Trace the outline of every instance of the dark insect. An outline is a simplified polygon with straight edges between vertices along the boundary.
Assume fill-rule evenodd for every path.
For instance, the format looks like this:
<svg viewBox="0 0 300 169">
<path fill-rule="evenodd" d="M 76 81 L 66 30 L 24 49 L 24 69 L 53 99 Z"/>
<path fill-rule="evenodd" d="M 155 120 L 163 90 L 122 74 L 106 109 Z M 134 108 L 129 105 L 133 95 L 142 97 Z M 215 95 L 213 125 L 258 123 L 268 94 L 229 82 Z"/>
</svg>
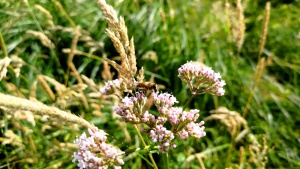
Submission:
<svg viewBox="0 0 300 169">
<path fill-rule="evenodd" d="M 146 91 L 150 90 L 151 91 L 157 92 L 158 90 L 158 85 L 154 83 L 150 82 L 141 82 L 140 84 L 139 82 L 137 86 L 138 90 Z"/>
</svg>

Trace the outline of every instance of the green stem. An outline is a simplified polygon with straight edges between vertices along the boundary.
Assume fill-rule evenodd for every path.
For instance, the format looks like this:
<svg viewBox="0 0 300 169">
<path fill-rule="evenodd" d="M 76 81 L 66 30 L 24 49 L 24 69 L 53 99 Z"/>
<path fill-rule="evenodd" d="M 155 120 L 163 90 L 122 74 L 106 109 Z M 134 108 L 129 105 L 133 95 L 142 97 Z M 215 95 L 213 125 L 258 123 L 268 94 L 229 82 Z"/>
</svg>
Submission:
<svg viewBox="0 0 300 169">
<path fill-rule="evenodd" d="M 163 157 L 163 159 L 164 169 L 169 169 L 169 162 L 168 153 L 162 155 Z"/>
<path fill-rule="evenodd" d="M 184 104 L 183 109 L 184 110 L 192 100 L 194 98 L 195 94 L 192 94 L 192 95 L 186 103 Z"/>
<path fill-rule="evenodd" d="M 146 147 L 147 146 L 138 128 L 136 124 L 134 125 L 139 137 L 140 137 L 141 140 L 144 147 Z M 149 154 L 149 156 L 154 168 L 157 169 L 158 169 L 158 168 L 153 158 L 152 154 Z"/>
<path fill-rule="evenodd" d="M 4 57 L 8 56 L 5 43 L 1 32 L 0 33 L 0 42 L 1 48 L 3 52 Z"/>
<path fill-rule="evenodd" d="M 227 167 L 231 166 L 230 165 L 231 158 L 232 152 L 235 146 L 235 142 L 234 138 L 236 137 L 232 137 L 232 142 L 231 140 L 230 146 L 227 152 L 226 164 L 224 165 Z"/>
</svg>

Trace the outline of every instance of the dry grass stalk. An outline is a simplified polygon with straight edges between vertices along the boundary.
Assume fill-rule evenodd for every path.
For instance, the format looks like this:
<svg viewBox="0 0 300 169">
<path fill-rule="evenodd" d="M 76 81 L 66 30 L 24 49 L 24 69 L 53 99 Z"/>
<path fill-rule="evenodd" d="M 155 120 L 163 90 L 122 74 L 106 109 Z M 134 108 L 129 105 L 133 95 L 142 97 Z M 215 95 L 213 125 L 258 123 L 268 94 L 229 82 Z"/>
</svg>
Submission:
<svg viewBox="0 0 300 169">
<path fill-rule="evenodd" d="M 0 43 L 1 49 L 3 53 L 3 56 L 6 57 L 8 56 L 6 47 L 1 31 L 0 34 Z"/>
<path fill-rule="evenodd" d="M 44 45 L 46 47 L 50 47 L 48 48 L 53 49 L 55 48 L 55 46 L 51 41 L 44 33 L 36 31 L 35 31 L 30 30 L 26 31 L 26 33 L 31 35 L 39 39 L 43 46 Z"/>
<path fill-rule="evenodd" d="M 86 75 L 81 75 L 81 77 L 85 83 L 86 84 L 87 84 L 89 89 L 90 89 L 94 92 L 99 92 L 99 86 L 97 86 L 93 80 L 94 79 L 91 79 L 85 76 Z"/>
<path fill-rule="evenodd" d="M 263 144 L 261 144 L 259 143 L 254 135 L 249 135 L 250 139 L 254 142 L 249 146 L 250 158 L 248 160 L 249 163 L 253 163 L 258 168 L 264 169 L 268 161 L 267 153 L 268 149 L 266 138 L 264 135 L 263 140 Z"/>
<path fill-rule="evenodd" d="M 10 111 L 12 110 L 5 107 L 1 106 L 0 105 L 0 110 L 4 112 L 5 112 L 5 118 L 2 118 L 0 119 L 1 127 L 3 127 L 7 126 L 7 120 L 13 121 L 14 122 L 18 120 L 26 121 L 30 123 L 31 123 L 32 126 L 35 126 L 35 122 L 34 117 L 32 113 L 33 112 L 27 111 L 20 111 L 18 110 L 14 111 Z M 16 128 L 20 129 L 26 132 L 22 132 L 26 134 L 31 133 L 31 130 L 29 129 L 25 126 L 20 125 L 17 123 L 12 124 L 15 126 L 17 125 L 18 127 Z M 25 128 L 27 129 L 24 129 Z"/>
<path fill-rule="evenodd" d="M 246 26 L 245 25 L 244 12 L 241 2 L 241 0 L 235 0 L 236 4 L 236 8 L 233 8 L 227 0 L 225 2 L 226 12 L 225 10 L 227 17 L 229 26 L 230 26 L 233 37 L 235 41 L 237 47 L 239 51 L 242 47 L 244 40 Z"/>
<path fill-rule="evenodd" d="M 59 96 L 57 97 L 61 97 L 64 90 L 65 92 L 66 88 L 63 84 L 62 84 L 56 81 L 56 80 L 44 75 L 41 75 L 37 76 L 45 80 L 53 85 L 54 85 L 55 90 L 57 95 Z M 45 85 L 48 85 L 46 82 Z"/>
<path fill-rule="evenodd" d="M 34 81 L 31 86 L 30 88 L 29 99 L 29 100 L 33 101 L 37 101 L 36 96 L 37 85 L 37 81 Z"/>
<path fill-rule="evenodd" d="M 200 165 L 200 167 L 201 169 L 205 169 L 205 165 L 204 164 L 201 156 L 196 156 L 197 159 Z"/>
<path fill-rule="evenodd" d="M 258 61 L 260 61 L 260 58 L 265 45 L 267 35 L 268 27 L 269 20 L 270 16 L 271 4 L 272 3 L 268 2 L 266 4 L 264 18 L 263 23 L 263 27 L 260 41 L 259 48 L 259 52 Z"/>
<path fill-rule="evenodd" d="M 237 4 L 236 8 L 237 12 L 239 29 L 238 34 L 236 39 L 236 43 L 238 48 L 238 50 L 240 50 L 243 44 L 245 32 L 246 27 L 245 24 L 243 9 L 241 2 L 241 0 L 236 0 L 236 6 Z"/>
<path fill-rule="evenodd" d="M 83 83 L 82 84 L 80 83 L 76 85 L 73 85 L 67 88 L 62 84 L 51 78 L 47 76 L 41 75 L 39 75 L 38 78 L 40 82 L 42 82 L 43 89 L 49 94 L 47 95 L 51 95 L 53 94 L 54 98 L 53 102 L 55 100 L 56 100 L 55 105 L 61 107 L 65 108 L 70 106 L 73 105 L 77 105 L 79 104 L 79 100 L 83 100 L 81 99 L 86 96 L 81 92 L 87 88 L 87 85 Z M 54 95 L 47 82 L 48 82 L 55 86 L 54 87 L 57 95 L 56 99 Z"/>
<path fill-rule="evenodd" d="M 25 146 L 23 144 L 22 139 L 11 130 L 7 130 L 4 135 L 4 137 L 0 137 L 0 143 L 1 141 L 2 145 L 6 145 L 9 144 L 15 147 L 19 147 L 24 148 Z"/>
<path fill-rule="evenodd" d="M 11 62 L 10 65 L 14 68 L 14 72 L 17 78 L 19 76 L 21 68 L 24 64 L 24 62 L 21 58 L 16 55 L 11 55 L 10 58 L 11 58 Z"/>
<path fill-rule="evenodd" d="M 37 78 L 41 85 L 48 95 L 52 101 L 55 101 L 55 96 L 53 92 L 45 80 L 42 75 L 38 75 L 38 77 Z"/>
<path fill-rule="evenodd" d="M 6 115 L 7 113 L 6 119 L 14 119 L 26 121 L 32 124 L 32 126 L 36 126 L 34 125 L 36 124 L 34 119 L 35 119 L 33 114 L 31 113 L 33 112 L 27 111 L 21 111 L 15 110 L 17 111 L 10 111 L 12 110 L 5 107 L 0 107 L 1 110 L 5 112 Z"/>
<path fill-rule="evenodd" d="M 257 85 L 257 83 L 261 77 L 263 71 L 266 66 L 265 62 L 266 64 L 265 58 L 261 58 L 258 64 L 258 65 L 255 75 L 256 73 L 255 78 L 256 79 L 254 79 L 256 83 L 255 85 Z"/>
<path fill-rule="evenodd" d="M 74 30 L 74 35 L 71 46 L 71 50 L 69 54 L 67 64 L 68 62 L 68 69 L 69 67 L 67 75 L 68 74 L 70 69 L 71 69 L 75 76 L 79 84 L 83 84 L 83 82 L 74 64 L 73 65 L 73 60 L 75 53 L 78 41 L 79 36 L 81 35 L 80 32 L 80 28 L 78 27 L 77 26 Z M 79 91 L 82 96 L 81 99 L 83 104 L 85 108 L 85 109 L 89 109 L 89 107 L 88 102 L 83 91 Z M 67 80 L 66 81 L 67 83 Z"/>
<path fill-rule="evenodd" d="M 73 51 L 75 55 L 82 55 L 87 57 L 92 58 L 96 60 L 102 61 L 103 59 L 95 55 L 81 51 L 80 51 L 76 49 L 77 50 Z M 68 48 L 66 48 L 61 51 L 65 53 L 69 53 L 72 51 Z"/>
<path fill-rule="evenodd" d="M 0 80 L 1 80 L 5 77 L 6 77 L 8 67 L 9 68 L 13 68 L 14 74 L 15 72 L 16 77 L 18 77 L 20 73 L 20 70 L 24 63 L 22 59 L 15 55 L 11 55 L 9 59 L 9 57 L 5 57 L 2 59 L 0 59 Z"/>
<path fill-rule="evenodd" d="M 245 154 L 245 150 L 243 146 L 241 146 L 239 150 L 240 150 L 239 158 L 240 156 L 239 161 L 239 169 L 243 169 L 244 167 L 244 162 Z"/>
<path fill-rule="evenodd" d="M 42 13 L 45 14 L 47 18 L 47 22 L 50 26 L 54 26 L 53 19 L 53 17 L 50 12 L 41 6 L 39 5 L 35 5 L 33 6 L 37 9 Z"/>
<path fill-rule="evenodd" d="M 88 128 L 93 128 L 94 126 L 87 121 L 75 115 L 61 110 L 55 107 L 51 107 L 44 104 L 40 102 L 35 102 L 25 99 L 20 98 L 13 96 L 7 95 L 0 93 L 0 106 L 2 106 L 6 108 L 13 110 L 11 111 L 18 110 L 29 111 L 42 115 L 47 115 L 58 120 L 60 120 L 63 122 L 75 123 L 85 127 Z"/>
<path fill-rule="evenodd" d="M 19 90 L 21 90 L 23 89 L 10 82 L 6 82 L 6 88 L 7 88 L 6 92 L 9 93 L 10 93 L 15 96 L 22 98 L 26 98 L 22 92 Z"/>
<path fill-rule="evenodd" d="M 76 24 L 75 23 L 67 13 L 64 9 L 62 5 L 57 0 L 53 0 L 54 3 L 58 8 L 61 12 L 63 16 L 67 19 L 74 29 L 76 26 Z"/>
<path fill-rule="evenodd" d="M 6 78 L 7 70 L 7 69 L 9 65 L 12 60 L 8 57 L 4 57 L 4 58 L 0 60 L 0 80 L 2 80 L 5 76 Z"/>
<path fill-rule="evenodd" d="M 134 77 L 137 71 L 136 64 L 135 48 L 134 47 L 133 38 L 131 38 L 130 42 L 127 33 L 127 27 L 126 29 L 124 18 L 120 17 L 120 20 L 119 20 L 115 11 L 112 7 L 107 4 L 106 4 L 105 0 L 97 0 L 98 4 L 102 10 L 105 16 L 108 23 L 108 28 L 106 29 L 106 33 L 112 41 L 114 45 L 121 58 L 121 64 L 116 63 L 116 62 L 109 59 L 105 59 L 108 63 L 112 65 L 119 73 L 121 78 L 123 78 L 125 84 L 129 90 L 133 88 L 134 88 Z"/>
<path fill-rule="evenodd" d="M 113 75 L 110 70 L 111 70 L 109 65 L 107 61 L 105 61 L 107 58 L 105 54 L 103 56 L 104 59 L 103 64 L 103 72 L 102 70 L 101 75 L 104 80 L 112 80 L 113 76 Z"/>
<path fill-rule="evenodd" d="M 216 110 L 214 110 L 210 111 L 211 115 L 205 118 L 204 121 L 213 120 L 218 120 L 220 121 L 227 126 L 228 131 L 232 137 L 240 136 L 239 135 L 238 131 L 239 132 L 241 128 L 244 128 L 245 131 L 248 131 L 248 125 L 246 120 L 237 112 L 228 110 L 228 109 L 224 107 L 221 107 Z"/>
<path fill-rule="evenodd" d="M 243 115 L 242 113 L 243 118 L 245 118 L 248 112 L 249 107 L 251 102 L 252 102 L 253 97 L 255 88 L 257 87 L 258 82 L 261 77 L 263 71 L 265 67 L 265 58 L 261 58 L 258 64 L 255 72 L 254 77 L 253 87 L 249 96 L 248 99 L 247 103 L 243 111 Z"/>
<path fill-rule="evenodd" d="M 156 53 L 157 52 L 155 52 L 151 50 L 152 51 L 148 51 L 140 58 L 147 60 L 151 60 L 156 64 L 158 64 L 158 57 Z"/>
<path fill-rule="evenodd" d="M 69 53 L 67 62 L 68 66 L 67 74 L 69 74 L 69 70 L 71 69 L 75 75 L 76 78 L 79 83 L 83 83 L 83 82 L 74 64 L 73 65 L 73 60 L 75 53 L 78 41 L 78 39 L 80 35 L 79 27 L 76 27 L 76 29 L 74 29 L 74 36 L 72 40 L 71 48 L 70 49 L 70 53 Z"/>
<path fill-rule="evenodd" d="M 139 83 L 144 81 L 144 77 L 145 79 L 144 75 L 144 71 L 143 66 L 139 71 L 137 78 L 137 79 Z"/>
</svg>

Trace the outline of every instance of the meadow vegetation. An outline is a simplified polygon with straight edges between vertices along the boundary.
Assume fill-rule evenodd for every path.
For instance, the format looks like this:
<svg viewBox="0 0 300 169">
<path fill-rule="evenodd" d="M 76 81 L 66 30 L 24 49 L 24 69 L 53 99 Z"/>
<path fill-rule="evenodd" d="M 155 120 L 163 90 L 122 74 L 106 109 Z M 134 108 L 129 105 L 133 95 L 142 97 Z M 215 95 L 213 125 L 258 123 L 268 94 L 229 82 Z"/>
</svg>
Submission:
<svg viewBox="0 0 300 169">
<path fill-rule="evenodd" d="M 124 17 L 128 36 L 121 44 L 126 47 L 126 56 L 121 54 L 113 38 L 118 30 L 107 18 L 104 8 L 97 5 L 96 1 L 81 0 L 71 1 L 6 0 L 0 2 L 0 126 L 0 168 L 78 168 L 76 163 L 72 163 L 73 154 L 79 148 L 73 143 L 81 134 L 94 126 L 106 132 L 108 142 L 124 152 L 122 156 L 124 163 L 123 168 L 155 168 L 154 161 L 159 168 L 233 168 L 296 168 L 300 166 L 300 118 L 299 114 L 300 104 L 300 55 L 300 4 L 297 0 L 287 2 L 279 0 L 268 2 L 257 0 L 250 1 L 208 0 L 168 0 L 164 1 L 142 0 L 122 1 L 106 0 L 107 4 L 112 6 L 122 24 L 120 16 Z M 163 153 L 156 148 L 146 134 L 137 132 L 140 126 L 126 123 L 115 113 L 114 107 L 122 105 L 121 92 L 106 96 L 100 90 L 108 81 L 124 77 L 131 78 L 136 75 L 145 81 L 157 84 L 160 91 L 174 95 L 179 103 L 187 103 L 184 108 L 201 110 L 199 120 L 204 120 L 206 136 L 199 139 L 191 138 L 176 141 L 177 147 Z M 189 86 L 178 77 L 178 68 L 192 60 L 203 66 L 207 66 L 220 73 L 225 83 L 225 94 L 221 96 L 206 94 L 196 95 L 190 100 L 191 94 Z M 146 104 L 146 109 L 155 114 L 155 101 L 149 98 Z M 133 89 L 133 81 L 126 81 L 125 97 L 132 94 L 126 89 Z M 117 66 L 122 65 L 127 57 L 131 66 L 126 69 Z M 124 39 L 125 35 L 119 32 Z"/>
</svg>

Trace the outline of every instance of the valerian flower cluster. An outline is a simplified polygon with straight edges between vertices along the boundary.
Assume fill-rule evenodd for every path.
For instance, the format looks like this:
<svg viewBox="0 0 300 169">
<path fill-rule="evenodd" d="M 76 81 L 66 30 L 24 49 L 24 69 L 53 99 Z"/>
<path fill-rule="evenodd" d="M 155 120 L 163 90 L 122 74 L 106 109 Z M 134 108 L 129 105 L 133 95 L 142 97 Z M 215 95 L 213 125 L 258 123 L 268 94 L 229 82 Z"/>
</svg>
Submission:
<svg viewBox="0 0 300 169">
<path fill-rule="evenodd" d="M 201 94 L 206 92 L 220 96 L 224 95 L 225 91 L 222 87 L 226 84 L 224 80 L 219 80 L 221 77 L 220 73 L 215 73 L 210 67 L 202 66 L 194 62 L 187 62 L 187 63 L 181 66 L 178 70 L 178 77 L 183 81 L 187 83 L 189 87 L 192 92 L 192 95 Z"/>
<path fill-rule="evenodd" d="M 116 114 L 120 115 L 122 120 L 125 122 L 133 124 L 139 124 L 142 126 L 142 130 L 158 148 L 161 152 L 166 153 L 171 149 L 176 147 L 175 141 L 177 137 L 182 140 L 191 137 L 198 139 L 206 135 L 204 124 L 204 121 L 199 121 L 199 110 L 195 109 L 186 110 L 181 107 L 174 106 L 178 101 L 174 95 L 153 90 L 150 96 L 158 112 L 154 114 L 145 108 L 148 99 L 145 94 L 146 92 L 138 89 L 138 83 L 135 79 L 129 79 L 133 84 L 124 83 L 122 78 L 106 82 L 105 86 L 101 87 L 100 91 L 103 95 L 108 94 L 112 94 L 118 91 L 120 92 L 129 91 L 130 95 L 122 98 L 122 105 L 117 106 L 113 109 Z M 88 130 L 91 136 L 87 137 L 84 133 L 80 138 L 76 140 L 76 144 L 80 146 L 78 152 L 74 154 L 74 161 L 78 161 L 78 166 L 82 168 L 99 168 L 110 165 L 117 168 L 124 163 L 118 156 L 120 153 L 105 143 L 106 139 L 104 132 L 101 130 L 96 129 L 94 130 Z M 178 77 L 183 81 L 187 83 L 191 91 L 192 96 L 199 94 L 208 93 L 219 96 L 224 95 L 225 91 L 222 87 L 226 84 L 221 78 L 220 73 L 216 73 L 209 67 L 200 66 L 194 62 L 187 62 L 178 69 Z"/>
<path fill-rule="evenodd" d="M 123 160 L 119 157 L 123 152 L 117 150 L 117 149 L 106 143 L 106 138 L 107 140 L 106 134 L 103 130 L 99 130 L 96 126 L 92 129 L 88 129 L 89 136 L 87 136 L 84 132 L 80 137 L 75 140 L 75 144 L 79 146 L 78 152 L 74 152 L 73 157 L 73 161 L 71 162 L 78 162 L 77 166 L 81 169 L 85 168 L 90 169 L 98 168 L 100 169 L 104 169 L 110 167 L 108 166 L 112 166 L 116 169 L 120 169 L 121 167 L 122 166 L 119 166 L 124 164 Z"/>
<path fill-rule="evenodd" d="M 163 152 L 167 152 L 171 148 L 175 148 L 176 144 L 173 143 L 173 139 L 177 136 L 182 139 L 186 139 L 189 136 L 199 138 L 206 135 L 204 131 L 203 120 L 199 123 L 195 122 L 198 120 L 199 114 L 198 115 L 199 110 L 194 109 L 189 111 L 183 111 L 183 109 L 178 107 L 172 107 L 177 102 L 176 98 L 172 95 L 167 93 L 162 93 L 156 92 L 151 94 L 154 100 L 154 103 L 158 111 L 159 115 L 158 117 L 155 116 L 148 111 L 144 111 L 144 109 L 147 99 L 143 92 L 136 92 L 134 96 L 130 97 L 126 97 L 122 99 L 123 105 L 114 107 L 114 111 L 121 116 L 123 121 L 128 122 L 134 124 L 145 124 L 144 132 L 147 133 L 153 142 L 158 144 L 158 149 Z M 170 123 L 172 127 L 169 129 L 165 126 L 166 122 Z"/>
<path fill-rule="evenodd" d="M 174 107 L 174 104 L 178 102 L 175 97 L 168 93 L 153 92 L 151 96 L 157 109 L 158 115 L 151 114 L 148 110 L 145 110 L 145 105 L 148 99 L 143 92 L 137 91 L 138 92 L 133 92 L 131 97 L 125 97 L 121 100 L 123 104 L 114 108 L 115 112 L 120 115 L 123 121 L 133 124 L 143 124 L 144 128 L 143 129 L 144 133 L 148 134 L 149 138 L 158 145 L 158 149 L 163 152 L 168 152 L 170 148 L 174 148 L 177 146 L 174 142 L 175 137 L 182 139 L 190 137 L 200 138 L 206 135 L 204 128 L 204 121 L 198 122 L 199 114 L 199 110 L 193 109 L 188 111 L 184 110 L 180 107 Z M 187 62 L 178 69 L 179 77 L 182 81 L 187 82 L 190 89 L 193 95 L 200 94 L 208 92 L 219 96 L 224 95 L 225 90 L 223 88 L 225 82 L 219 78 L 221 78 L 220 73 L 216 73 L 209 67 L 200 66 L 194 62 Z M 124 90 L 118 80 L 108 81 L 104 87 L 101 90 L 103 94 L 107 94 L 112 93 L 106 91 L 113 91 L 112 89 Z M 167 124 L 171 124 L 171 127 L 166 128 Z"/>
</svg>

